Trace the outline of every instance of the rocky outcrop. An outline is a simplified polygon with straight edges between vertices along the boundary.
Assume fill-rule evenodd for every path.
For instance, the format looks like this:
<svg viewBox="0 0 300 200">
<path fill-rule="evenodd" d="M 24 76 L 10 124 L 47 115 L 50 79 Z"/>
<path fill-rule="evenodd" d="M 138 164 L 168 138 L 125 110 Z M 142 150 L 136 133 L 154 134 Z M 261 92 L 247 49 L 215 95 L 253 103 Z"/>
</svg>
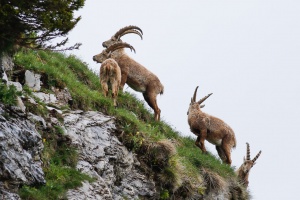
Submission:
<svg viewBox="0 0 300 200">
<path fill-rule="evenodd" d="M 42 169 L 42 162 L 40 157 L 43 146 L 42 139 L 34 125 L 38 125 L 43 129 L 55 125 L 61 126 L 65 131 L 66 136 L 71 139 L 71 144 L 77 148 L 79 153 L 79 160 L 77 165 L 77 169 L 95 178 L 95 182 L 83 182 L 82 187 L 67 191 L 67 196 L 70 200 L 119 199 L 152 199 L 157 195 L 154 181 L 142 174 L 139 170 L 139 163 L 135 155 L 126 148 L 118 139 L 114 134 L 116 130 L 115 119 L 99 112 L 91 111 L 85 112 L 78 110 L 64 113 L 58 107 L 72 103 L 72 98 L 67 88 L 63 89 L 51 88 L 53 92 L 47 94 L 39 91 L 41 83 L 39 79 L 40 75 L 27 71 L 25 72 L 25 83 L 33 90 L 32 94 L 41 101 L 47 105 L 46 108 L 51 111 L 52 110 L 62 115 L 64 123 L 53 117 L 46 119 L 29 112 L 24 113 L 26 108 L 21 106 L 8 109 L 4 106 L 0 104 L 0 146 L 1 150 L 0 155 L 0 198 L 16 200 L 21 198 L 16 194 L 19 186 L 23 184 L 30 185 L 38 185 L 45 184 L 44 175 Z M 7 84 L 14 85 L 22 92 L 22 85 L 17 82 L 8 81 Z M 30 97 L 26 99 L 35 106 L 38 103 Z"/>
<path fill-rule="evenodd" d="M 114 134 L 116 128 L 115 127 L 114 118 L 106 116 L 101 113 L 92 111 L 86 112 L 78 111 L 74 111 L 64 115 L 66 134 L 72 139 L 72 144 L 76 146 L 80 153 L 80 159 L 77 166 L 78 170 L 88 174 L 96 179 L 96 181 L 92 183 L 85 182 L 82 187 L 68 191 L 68 199 L 76 200 L 79 199 L 92 200 L 99 199 L 115 199 L 139 199 L 139 197 L 143 197 L 143 199 L 154 197 L 155 193 L 155 185 L 153 180 L 149 179 L 138 170 L 139 163 L 136 157 L 130 152 L 126 148 L 118 139 Z"/>
<path fill-rule="evenodd" d="M 25 184 L 29 185 L 38 184 L 45 184 L 44 174 L 41 165 L 42 163 L 40 157 L 43 146 L 41 138 L 33 123 L 21 115 L 13 114 L 14 113 L 21 113 L 23 112 L 17 109 L 7 111 L 5 107 L 0 103 L 0 181 L 0 196 L 2 195 L 3 199 L 19 199 L 18 195 L 12 193 L 17 192 L 19 184 Z"/>
<path fill-rule="evenodd" d="M 8 77 L 7 76 L 6 71 L 11 71 L 13 68 L 14 64 L 12 59 L 9 55 L 5 54 L 1 54 L 0 52 L 0 80 L 1 78 L 3 82 L 7 82 L 8 81 Z"/>
</svg>

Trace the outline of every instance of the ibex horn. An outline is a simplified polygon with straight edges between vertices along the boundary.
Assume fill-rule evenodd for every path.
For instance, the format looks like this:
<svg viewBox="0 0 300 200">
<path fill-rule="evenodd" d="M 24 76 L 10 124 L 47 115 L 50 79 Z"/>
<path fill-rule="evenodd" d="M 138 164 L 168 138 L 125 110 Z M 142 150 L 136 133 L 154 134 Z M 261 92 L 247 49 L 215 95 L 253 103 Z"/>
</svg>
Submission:
<svg viewBox="0 0 300 200">
<path fill-rule="evenodd" d="M 137 29 L 138 30 L 141 32 L 142 35 L 144 33 L 142 31 L 139 27 L 131 25 L 129 26 L 127 26 L 120 29 L 119 31 L 115 33 L 114 37 L 116 38 L 120 38 L 122 33 L 126 32 L 125 31 Z"/>
<path fill-rule="evenodd" d="M 128 30 L 122 33 L 118 36 L 118 39 L 122 37 L 124 35 L 130 33 L 134 33 L 140 36 L 141 38 L 142 39 L 143 39 L 142 35 L 139 31 L 135 30 Z"/>
<path fill-rule="evenodd" d="M 193 99 L 192 97 L 192 102 L 196 102 L 196 100 L 197 90 L 199 86 L 197 86 L 194 92 Z"/>
<path fill-rule="evenodd" d="M 107 48 L 106 51 L 107 52 L 111 52 L 121 48 L 125 48 L 126 47 L 131 49 L 132 52 L 132 49 L 135 53 L 135 50 L 130 44 L 122 42 L 117 42 L 119 43 L 115 43 Z"/>
<path fill-rule="evenodd" d="M 260 155 L 262 151 L 260 151 L 255 157 L 252 161 L 253 163 L 257 160 Z"/>
<path fill-rule="evenodd" d="M 207 98 L 213 94 L 214 93 L 211 93 L 201 99 L 197 102 L 199 105 L 204 102 Z"/>
<path fill-rule="evenodd" d="M 250 160 L 250 147 L 249 143 L 246 143 L 247 147 L 246 158 L 246 160 Z"/>
</svg>

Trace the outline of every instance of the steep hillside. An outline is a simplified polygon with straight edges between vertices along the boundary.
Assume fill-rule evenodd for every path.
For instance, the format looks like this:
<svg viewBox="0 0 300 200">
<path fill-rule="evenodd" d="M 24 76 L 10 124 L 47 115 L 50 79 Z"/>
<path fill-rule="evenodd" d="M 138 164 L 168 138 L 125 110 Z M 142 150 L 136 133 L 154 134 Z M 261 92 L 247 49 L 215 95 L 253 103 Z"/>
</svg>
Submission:
<svg viewBox="0 0 300 200">
<path fill-rule="evenodd" d="M 219 199 L 248 199 L 249 195 L 245 188 L 239 184 L 232 168 L 223 164 L 211 154 L 202 154 L 194 144 L 194 139 L 187 137 L 183 137 L 166 123 L 153 121 L 153 114 L 144 107 L 144 103 L 127 92 L 119 94 L 117 108 L 113 107 L 112 100 L 102 95 L 98 76 L 88 69 L 87 65 L 75 57 L 53 52 L 24 50 L 16 54 L 13 61 L 15 65 L 12 70 L 7 71 L 8 76 L 11 81 L 18 82 L 23 86 L 22 99 L 26 107 L 25 119 L 29 113 L 42 118 L 40 123 L 35 123 L 35 128 L 40 133 L 44 146 L 41 155 L 41 166 L 43 170 L 46 184 L 42 182 L 23 182 L 18 184 L 19 189 L 18 194 L 24 199 L 71 199 L 75 196 L 80 199 L 92 199 L 96 197 L 100 199 Z M 25 76 L 26 70 L 33 72 L 39 77 L 42 83 L 41 88 L 36 89 L 35 86 L 27 86 Z M 35 93 L 42 93 L 48 95 L 49 100 L 41 100 Z M 52 96 L 63 101 L 59 103 L 50 100 Z M 108 123 L 112 123 L 107 130 L 100 129 Z M 84 193 L 85 188 L 92 188 L 93 192 Z M 98 135 L 108 131 L 110 136 Z M 11 116 L 15 118 L 20 116 Z M 31 99 L 35 100 L 34 104 Z"/>
</svg>

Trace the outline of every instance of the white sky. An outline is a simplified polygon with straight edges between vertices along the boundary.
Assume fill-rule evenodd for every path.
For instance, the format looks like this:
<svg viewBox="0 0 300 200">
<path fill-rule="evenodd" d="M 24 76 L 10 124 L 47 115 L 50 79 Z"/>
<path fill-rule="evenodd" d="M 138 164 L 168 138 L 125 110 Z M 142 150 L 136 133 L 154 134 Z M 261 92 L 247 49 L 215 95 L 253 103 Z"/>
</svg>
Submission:
<svg viewBox="0 0 300 200">
<path fill-rule="evenodd" d="M 298 150 L 300 117 L 300 98 L 300 1 L 284 0 L 233 0 L 229 1 L 219 0 L 189 0 L 141 1 L 135 0 L 119 1 L 115 0 L 105 1 L 97 1 L 87 0 L 85 7 L 78 12 L 82 19 L 69 36 L 71 44 L 77 42 L 83 43 L 80 50 L 72 52 L 88 64 L 90 68 L 98 72 L 100 65 L 92 61 L 92 56 L 102 51 L 102 42 L 108 39 L 121 28 L 128 25 L 137 25 L 144 31 L 143 41 L 135 34 L 126 35 L 122 39 L 135 47 L 136 54 L 126 50 L 129 55 L 158 76 L 165 88 L 165 94 L 158 97 L 158 104 L 162 111 L 162 119 L 173 126 L 184 135 L 193 135 L 189 129 L 186 112 L 195 88 L 199 84 L 197 100 L 210 93 L 214 93 L 206 102 L 203 111 L 220 118 L 232 127 L 237 137 L 237 148 L 232 152 L 233 166 L 240 167 L 246 152 L 246 142 L 250 142 L 252 158 L 262 149 L 262 154 L 250 173 L 250 183 L 249 188 L 254 199 L 261 200 L 271 199 L 276 200 L 299 198 L 299 171 L 300 167 Z M 206 142 L 207 149 L 217 155 L 214 146 Z M 133 92 L 137 96 L 142 99 L 141 93 Z M 125 87 L 127 91 L 133 91 Z"/>
</svg>

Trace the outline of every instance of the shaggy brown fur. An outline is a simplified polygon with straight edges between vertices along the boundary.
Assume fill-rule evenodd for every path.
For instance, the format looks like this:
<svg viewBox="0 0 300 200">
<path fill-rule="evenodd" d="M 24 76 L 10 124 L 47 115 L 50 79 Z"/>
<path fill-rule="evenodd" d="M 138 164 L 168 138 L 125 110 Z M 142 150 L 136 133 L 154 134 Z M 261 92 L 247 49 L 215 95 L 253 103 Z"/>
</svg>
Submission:
<svg viewBox="0 0 300 200">
<path fill-rule="evenodd" d="M 112 92 L 112 96 L 115 108 L 117 106 L 117 102 L 116 101 L 121 81 L 121 72 L 120 68 L 115 60 L 114 60 L 110 58 L 108 59 L 107 59 L 101 64 L 100 71 L 100 82 L 102 86 L 103 93 L 105 97 L 109 94 L 108 93 L 109 88 L 111 88 Z"/>
<path fill-rule="evenodd" d="M 248 177 L 249 179 L 249 173 L 251 168 L 255 165 L 255 161 L 257 160 L 261 153 L 261 151 L 253 158 L 255 159 L 250 160 L 250 147 L 248 143 L 246 143 L 247 147 L 247 155 L 246 160 L 244 157 L 244 161 L 243 163 L 240 167 L 236 172 L 237 175 L 239 179 L 240 183 L 246 187 L 248 187 L 249 182 Z"/>
<path fill-rule="evenodd" d="M 205 101 L 211 94 L 208 95 L 197 102 L 196 101 L 196 96 L 198 85 L 195 90 L 194 95 L 191 101 L 188 112 L 188 124 L 189 122 L 191 132 L 198 136 L 195 144 L 201 149 L 203 153 L 206 153 L 206 149 L 204 143 L 205 139 L 206 140 L 215 145 L 216 145 L 216 149 L 222 161 L 230 165 L 232 161 L 231 158 L 231 149 L 236 147 L 236 140 L 234 132 L 229 125 L 220 119 L 212 116 L 203 112 L 199 109 L 205 106 L 200 104 Z"/>
</svg>

